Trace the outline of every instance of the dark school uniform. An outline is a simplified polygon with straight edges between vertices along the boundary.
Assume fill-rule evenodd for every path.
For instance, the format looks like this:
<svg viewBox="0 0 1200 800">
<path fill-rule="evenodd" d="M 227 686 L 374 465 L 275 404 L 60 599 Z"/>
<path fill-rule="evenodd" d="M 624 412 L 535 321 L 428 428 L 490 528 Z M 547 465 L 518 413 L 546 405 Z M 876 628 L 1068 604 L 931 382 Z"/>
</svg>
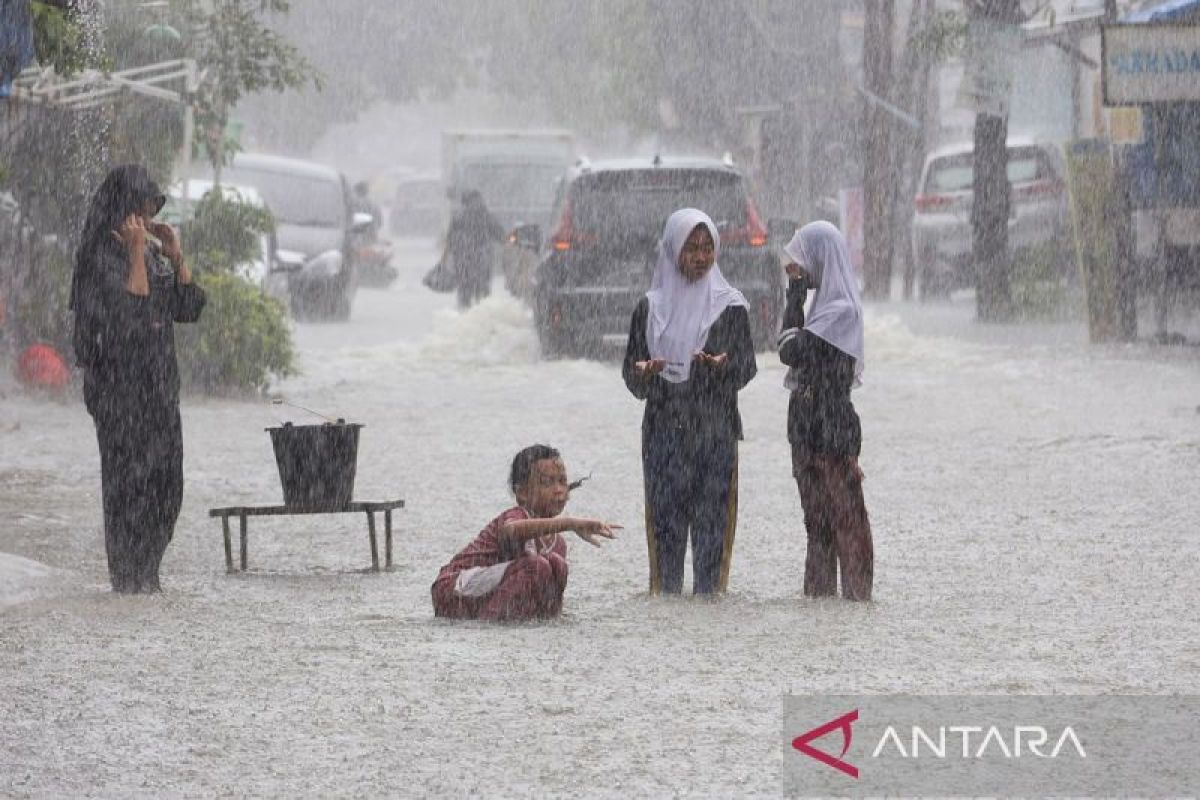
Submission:
<svg viewBox="0 0 1200 800">
<path fill-rule="evenodd" d="M 804 328 L 804 306 L 807 284 L 792 279 L 789 284 L 778 353 L 782 362 L 795 369 L 796 381 L 789 402 L 787 430 L 792 450 L 793 472 L 800 492 L 808 540 L 804 585 L 806 596 L 836 595 L 840 567 L 843 596 L 851 599 L 870 600 L 873 577 L 873 544 L 857 461 L 861 448 L 861 424 L 850 397 L 854 379 L 854 358 Z"/>
<path fill-rule="evenodd" d="M 633 312 L 622 374 L 629 391 L 645 403 L 642 427 L 642 452 L 646 501 L 646 520 L 651 592 L 681 593 L 687 544 L 690 532 L 693 554 L 694 591 L 700 595 L 727 589 L 737 518 L 737 443 L 742 437 L 742 426 L 736 395 L 755 375 L 757 370 L 747 308 L 740 306 L 728 306 L 711 326 L 703 350 L 711 354 L 727 353 L 728 361 L 720 369 L 693 362 L 688 381 L 674 384 L 657 375 L 647 379 L 634 372 L 634 363 L 651 359 L 646 336 L 649 299 L 643 297 Z"/>
</svg>

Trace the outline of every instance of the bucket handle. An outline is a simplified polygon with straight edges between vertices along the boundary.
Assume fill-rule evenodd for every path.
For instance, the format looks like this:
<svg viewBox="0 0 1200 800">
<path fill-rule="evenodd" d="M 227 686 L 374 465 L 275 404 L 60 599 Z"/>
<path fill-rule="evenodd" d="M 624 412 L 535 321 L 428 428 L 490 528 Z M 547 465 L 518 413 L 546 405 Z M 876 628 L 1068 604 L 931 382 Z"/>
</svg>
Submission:
<svg viewBox="0 0 1200 800">
<path fill-rule="evenodd" d="M 330 423 L 336 424 L 340 421 L 313 410 L 297 404 L 292 403 L 281 398 L 271 398 L 271 405 L 285 405 L 308 413 L 321 418 Z"/>
</svg>

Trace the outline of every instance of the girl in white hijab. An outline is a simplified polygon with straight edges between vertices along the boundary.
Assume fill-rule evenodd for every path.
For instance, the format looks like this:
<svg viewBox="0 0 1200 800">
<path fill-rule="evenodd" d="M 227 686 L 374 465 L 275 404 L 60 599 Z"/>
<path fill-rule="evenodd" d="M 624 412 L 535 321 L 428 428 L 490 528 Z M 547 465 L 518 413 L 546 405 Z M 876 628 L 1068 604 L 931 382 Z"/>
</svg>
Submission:
<svg viewBox="0 0 1200 800">
<path fill-rule="evenodd" d="M 785 247 L 789 284 L 779 344 L 779 359 L 789 367 L 784 384 L 791 392 L 788 415 L 788 436 L 792 449 L 793 473 L 799 488 L 808 540 L 804 585 L 806 596 L 836 595 L 839 567 L 844 598 L 869 601 L 873 582 L 873 542 L 862 490 L 862 473 L 858 465 L 861 443 L 861 424 L 850 397 L 852 387 L 860 385 L 864 367 L 863 309 L 857 282 L 852 272 L 846 240 L 837 228 L 828 222 L 813 222 L 800 229 Z M 810 288 L 816 289 L 806 321 L 803 306 Z"/>
<path fill-rule="evenodd" d="M 681 593 L 684 562 L 690 531 L 693 553 L 694 592 L 701 595 L 726 590 L 736 524 L 737 474 L 737 443 L 742 434 L 736 394 L 757 372 L 745 297 L 727 282 L 716 263 L 720 242 L 717 228 L 704 212 L 689 208 L 674 212 L 664 226 L 651 288 L 634 310 L 622 373 L 627 387 L 636 398 L 645 401 L 642 450 L 645 480 L 651 592 Z"/>
<path fill-rule="evenodd" d="M 711 219 L 702 211 L 688 208 L 677 211 L 668 218 L 660 244 L 651 289 L 648 293 L 650 311 L 646 332 L 651 359 L 666 362 L 661 374 L 666 381 L 680 383 L 688 380 L 692 363 L 701 352 L 711 326 L 729 306 L 749 307 L 744 296 L 727 282 L 715 260 L 719 247 L 719 234 Z M 686 267 L 680 260 L 688 238 L 698 228 L 708 231 L 713 253 L 704 266 L 706 254 L 697 249 L 696 266 Z"/>
</svg>

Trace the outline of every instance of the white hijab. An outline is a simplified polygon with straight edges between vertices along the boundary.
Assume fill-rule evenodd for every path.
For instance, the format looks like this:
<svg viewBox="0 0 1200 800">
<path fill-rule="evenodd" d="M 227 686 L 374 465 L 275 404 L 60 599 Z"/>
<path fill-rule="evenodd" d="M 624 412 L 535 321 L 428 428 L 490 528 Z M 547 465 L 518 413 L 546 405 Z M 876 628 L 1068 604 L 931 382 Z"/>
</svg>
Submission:
<svg viewBox="0 0 1200 800">
<path fill-rule="evenodd" d="M 646 336 L 651 359 L 665 359 L 668 366 L 659 374 L 669 382 L 680 383 L 689 379 L 693 355 L 704 346 L 711 327 L 728 306 L 748 306 L 744 296 L 727 282 L 715 261 L 704 277 L 692 283 L 681 273 L 679 266 L 680 253 L 687 238 L 697 226 L 704 225 L 712 237 L 718 256 L 720 243 L 718 231 L 708 215 L 698 209 L 686 208 L 674 212 L 667 220 L 658 248 L 658 256 L 651 287 L 648 293 L 649 307 Z"/>
<path fill-rule="evenodd" d="M 784 248 L 784 252 L 811 275 L 816 288 L 804 329 L 828 342 L 838 349 L 854 358 L 854 386 L 860 385 L 864 367 L 864 341 L 863 312 L 858 284 L 852 271 L 847 242 L 839 230 L 829 222 L 817 221 L 800 228 Z"/>
</svg>

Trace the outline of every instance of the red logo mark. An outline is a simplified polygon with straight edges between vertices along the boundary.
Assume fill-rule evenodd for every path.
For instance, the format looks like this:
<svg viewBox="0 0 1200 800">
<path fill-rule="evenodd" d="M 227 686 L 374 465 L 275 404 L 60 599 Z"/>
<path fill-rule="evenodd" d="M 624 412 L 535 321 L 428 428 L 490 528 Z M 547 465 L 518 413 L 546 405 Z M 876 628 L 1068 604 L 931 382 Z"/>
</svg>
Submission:
<svg viewBox="0 0 1200 800">
<path fill-rule="evenodd" d="M 846 714 L 796 737 L 792 742 L 792 747 L 802 753 L 842 772 L 856 779 L 860 776 L 858 768 L 840 759 L 849 749 L 852 738 L 851 724 L 858 719 L 860 712 L 856 709 Z M 810 742 L 840 728 L 843 736 L 843 746 L 838 758 L 811 746 Z"/>
</svg>

